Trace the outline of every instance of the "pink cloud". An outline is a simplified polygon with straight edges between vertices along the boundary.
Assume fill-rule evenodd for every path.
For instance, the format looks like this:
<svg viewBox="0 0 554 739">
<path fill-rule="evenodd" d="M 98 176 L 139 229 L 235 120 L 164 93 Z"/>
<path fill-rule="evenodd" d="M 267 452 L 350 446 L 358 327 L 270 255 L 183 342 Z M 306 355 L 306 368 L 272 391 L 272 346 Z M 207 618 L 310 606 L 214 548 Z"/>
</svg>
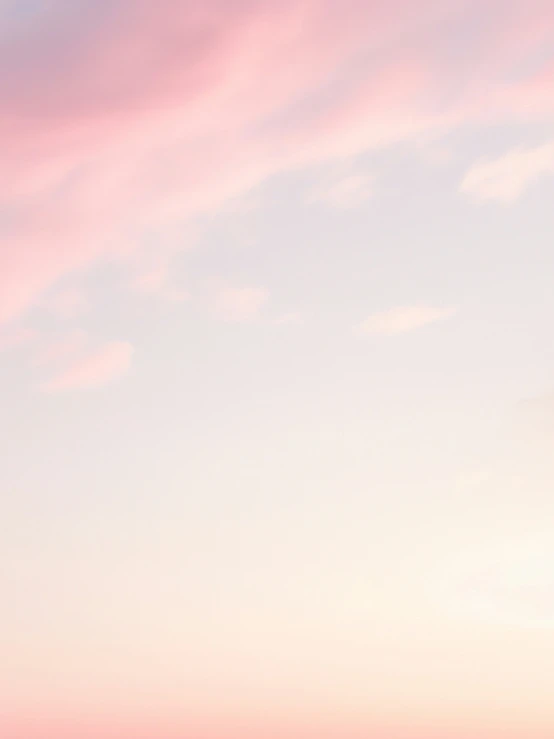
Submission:
<svg viewBox="0 0 554 739">
<path fill-rule="evenodd" d="M 412 306 L 402 306 L 379 313 L 373 314 L 359 325 L 356 330 L 360 335 L 381 335 L 390 336 L 409 332 L 440 321 L 446 320 L 454 315 L 454 310 L 426 305 L 414 305 Z"/>
<path fill-rule="evenodd" d="M 460 187 L 461 192 L 480 201 L 487 201 L 492 200 L 507 204 L 511 203 L 521 196 L 535 181 L 545 176 L 554 176 L 554 141 L 549 141 L 536 147 L 520 148 L 506 152 L 501 156 L 495 159 L 478 162 L 469 169 L 462 181 Z"/>
<path fill-rule="evenodd" d="M 127 260 L 138 247 L 145 228 L 161 238 L 189 216 L 212 209 L 277 172 L 445 130 L 465 122 L 530 118 L 550 121 L 554 114 L 552 54 L 546 53 L 554 38 L 554 9 L 544 0 L 513 0 L 508 11 L 500 0 L 375 0 L 310 0 L 207 0 L 198 4 L 139 0 L 79 4 L 79 10 L 55 0 L 52 9 L 0 38 L 0 135 L 4 143 L 0 190 L 0 207 L 4 215 L 0 235 L 0 321 L 9 321 L 24 312 L 59 278 L 104 260 Z M 461 58 L 452 52 L 462 25 L 474 52 Z M 542 49 L 544 61 L 527 64 Z"/>
<path fill-rule="evenodd" d="M 59 392 L 80 389 L 90 389 L 105 385 L 117 379 L 126 373 L 130 367 L 133 353 L 133 346 L 127 342 L 117 341 L 112 341 L 79 359 L 72 362 L 43 385 L 43 389 L 48 392 Z"/>
</svg>

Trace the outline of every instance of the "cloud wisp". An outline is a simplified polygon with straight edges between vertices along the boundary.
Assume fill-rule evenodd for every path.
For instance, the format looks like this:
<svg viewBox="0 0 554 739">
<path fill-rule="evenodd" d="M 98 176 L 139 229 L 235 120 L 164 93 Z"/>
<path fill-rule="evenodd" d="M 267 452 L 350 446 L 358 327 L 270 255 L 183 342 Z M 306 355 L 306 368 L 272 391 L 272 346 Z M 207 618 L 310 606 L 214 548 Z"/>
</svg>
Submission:
<svg viewBox="0 0 554 739">
<path fill-rule="evenodd" d="M 69 362 L 66 367 L 57 371 L 49 380 L 42 384 L 41 389 L 48 393 L 57 393 L 76 390 L 88 390 L 104 386 L 122 377 L 130 369 L 134 349 L 130 343 L 121 341 L 110 341 L 92 351 L 88 351 L 82 356 Z"/>
<path fill-rule="evenodd" d="M 356 327 L 355 332 L 361 336 L 393 336 L 414 331 L 429 325 L 444 321 L 450 318 L 455 314 L 455 310 L 451 308 L 444 308 L 421 304 L 417 305 L 401 306 L 371 315 Z"/>
<path fill-rule="evenodd" d="M 62 0 L 54 0 L 31 24 L 5 20 L 6 33 L 0 35 L 0 132 L 5 145 L 0 184 L 0 207 L 6 216 L 0 236 L 0 322 L 22 315 L 59 278 L 105 260 L 128 260 L 138 251 L 145 230 L 161 239 L 191 216 L 214 209 L 276 173 L 440 133 L 468 122 L 553 119 L 554 105 L 551 93 L 554 70 L 549 57 L 530 72 L 525 63 L 554 40 L 554 11 L 541 0 L 515 0 L 508 9 L 496 2 L 414 0 L 330 2 L 292 0 L 230 3 L 222 0 L 207 0 L 199 7 L 162 0 L 154 5 L 143 0 L 117 0 L 111 4 L 85 2 L 61 14 Z M 446 51 L 462 20 L 469 29 L 483 12 L 492 18 L 485 32 L 476 34 L 472 59 L 462 61 Z M 352 181 L 334 193 L 342 203 L 357 191 Z M 506 75 L 520 69 L 516 82 L 506 84 Z M 452 94 L 452 76 L 462 82 Z"/>
<path fill-rule="evenodd" d="M 518 148 L 507 152 L 496 159 L 479 162 L 472 166 L 463 179 L 460 185 L 460 192 L 479 201 L 496 201 L 506 205 L 512 203 L 522 196 L 532 184 L 543 176 L 554 175 L 554 141 L 550 141 L 539 146 L 532 148 Z"/>
</svg>

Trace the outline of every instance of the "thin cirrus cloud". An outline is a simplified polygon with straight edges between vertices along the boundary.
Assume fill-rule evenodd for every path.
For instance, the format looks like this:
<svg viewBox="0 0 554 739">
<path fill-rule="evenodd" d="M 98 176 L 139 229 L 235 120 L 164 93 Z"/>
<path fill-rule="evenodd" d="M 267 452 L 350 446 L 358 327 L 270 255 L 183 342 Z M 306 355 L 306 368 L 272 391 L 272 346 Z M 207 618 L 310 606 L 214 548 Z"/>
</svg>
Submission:
<svg viewBox="0 0 554 739">
<path fill-rule="evenodd" d="M 0 182 L 0 208 L 5 217 L 0 255 L 0 323 L 24 314 L 61 277 L 106 260 L 135 260 L 145 230 L 160 237 L 191 216 L 213 209 L 278 172 L 441 133 L 463 124 L 484 121 L 552 120 L 554 71 L 547 53 L 543 64 L 530 65 L 554 40 L 554 8 L 543 0 L 515 0 L 508 5 L 491 0 L 456 0 L 446 3 L 435 0 L 344 0 L 232 2 L 208 0 L 200 4 L 120 0 L 107 4 L 88 0 L 72 5 L 54 0 L 30 24 L 3 11 L 0 38 L 0 134 L 5 144 Z M 462 58 L 450 51 L 458 36 L 461 21 L 471 35 L 472 56 Z M 478 20 L 485 14 L 491 21 L 484 30 Z M 461 82 L 452 90 L 453 77 Z"/>
<path fill-rule="evenodd" d="M 435 323 L 444 321 L 452 317 L 456 313 L 453 309 L 437 307 L 426 305 L 413 305 L 409 306 L 401 306 L 371 315 L 355 328 L 358 335 L 371 335 L 392 336 L 407 333 Z"/>
<path fill-rule="evenodd" d="M 496 201 L 506 204 L 514 202 L 536 181 L 540 178 L 549 175 L 554 175 L 554 141 L 550 141 L 539 146 L 530 148 L 518 148 L 510 151 L 495 159 L 476 163 L 466 174 L 461 183 L 460 188 L 461 192 L 480 201 Z"/>
<path fill-rule="evenodd" d="M 42 390 L 49 393 L 55 393 L 74 390 L 93 389 L 109 384 L 124 375 L 130 368 L 133 352 L 133 348 L 130 343 L 121 341 L 112 341 L 68 363 L 66 367 L 60 370 L 41 386 Z"/>
</svg>

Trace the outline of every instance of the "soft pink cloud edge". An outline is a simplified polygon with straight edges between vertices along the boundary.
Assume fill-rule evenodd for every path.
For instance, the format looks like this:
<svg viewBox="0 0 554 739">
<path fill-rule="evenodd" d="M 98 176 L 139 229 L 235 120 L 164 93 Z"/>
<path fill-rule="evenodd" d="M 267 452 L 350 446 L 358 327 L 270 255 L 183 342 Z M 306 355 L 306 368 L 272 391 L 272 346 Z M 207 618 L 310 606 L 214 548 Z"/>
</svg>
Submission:
<svg viewBox="0 0 554 739">
<path fill-rule="evenodd" d="M 178 221 L 211 209 L 278 172 L 430 135 L 435 136 L 465 123 L 552 119 L 554 110 L 551 92 L 554 69 L 548 62 L 522 79 L 507 85 L 504 75 L 537 46 L 554 38 L 554 10 L 539 0 L 514 2 L 509 13 L 500 13 L 495 0 L 478 5 L 470 0 L 455 0 L 448 13 L 434 0 L 419 0 L 414 14 L 414 1 L 371 4 L 358 0 L 348 0 L 348 12 L 338 14 L 327 0 L 242 3 L 236 7 L 217 0 L 206 2 L 202 16 L 166 1 L 154 9 L 145 2 L 120 0 L 111 16 L 89 29 L 76 25 L 64 42 L 73 62 L 62 61 L 61 52 L 38 35 L 24 65 L 10 43 L 0 49 L 0 61 L 11 70 L 10 84 L 0 82 L 0 132 L 10 144 L 0 184 L 0 205 L 13 216 L 0 255 L 0 322 L 18 317 L 63 275 L 83 269 L 100 260 L 133 260 L 140 234 L 147 227 L 162 234 Z M 440 102 L 448 85 L 449 66 L 419 40 L 408 54 L 404 39 L 427 24 L 434 34 L 449 34 L 458 21 L 488 15 L 496 19 L 475 51 L 474 67 L 462 69 L 466 80 L 448 106 Z M 322 98 L 327 102 L 301 114 L 292 112 L 299 101 Z M 376 49 L 378 67 L 364 67 L 363 48 Z M 205 45 L 183 45 L 183 40 L 201 38 L 204 33 Z M 140 86 L 135 85 L 139 69 L 145 76 Z M 160 48 L 160 40 L 167 36 L 174 41 Z"/>
<path fill-rule="evenodd" d="M 59 370 L 48 380 L 40 385 L 40 389 L 46 393 L 51 394 L 77 390 L 90 390 L 110 384 L 124 375 L 129 371 L 134 353 L 134 348 L 129 342 L 121 341 L 110 341 L 96 349 L 87 351 L 84 355 L 68 361 L 65 367 Z"/>
</svg>

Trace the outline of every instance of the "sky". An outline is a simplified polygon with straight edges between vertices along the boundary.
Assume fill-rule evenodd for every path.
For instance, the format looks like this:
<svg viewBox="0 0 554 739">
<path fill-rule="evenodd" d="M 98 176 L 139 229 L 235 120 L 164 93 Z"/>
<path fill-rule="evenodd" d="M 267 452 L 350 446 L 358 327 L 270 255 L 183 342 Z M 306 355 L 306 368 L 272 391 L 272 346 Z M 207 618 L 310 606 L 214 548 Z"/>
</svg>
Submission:
<svg viewBox="0 0 554 739">
<path fill-rule="evenodd" d="M 0 735 L 8 739 L 551 739 L 554 636 L 554 352 L 551 337 L 554 308 L 554 4 L 549 0 L 102 0 L 0 0 Z"/>
</svg>

